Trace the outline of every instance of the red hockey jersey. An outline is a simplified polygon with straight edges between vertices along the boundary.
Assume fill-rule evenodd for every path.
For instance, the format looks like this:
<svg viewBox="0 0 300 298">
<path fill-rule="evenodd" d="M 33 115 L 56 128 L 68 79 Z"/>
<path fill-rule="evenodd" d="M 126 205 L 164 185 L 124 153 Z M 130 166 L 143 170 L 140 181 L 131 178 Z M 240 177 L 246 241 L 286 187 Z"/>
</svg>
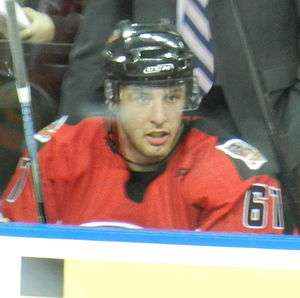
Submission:
<svg viewBox="0 0 300 298">
<path fill-rule="evenodd" d="M 225 231 L 267 233 L 282 233 L 283 224 L 280 188 L 277 180 L 265 174 L 257 174 L 257 171 L 246 165 L 252 147 L 237 146 L 238 140 L 226 147 L 220 146 L 217 138 L 195 128 L 190 129 L 176 148 L 163 171 L 147 186 L 141 201 L 133 201 L 127 194 L 125 185 L 131 175 L 126 163 L 119 154 L 112 149 L 108 142 L 106 120 L 97 118 L 90 118 L 75 126 L 63 125 L 40 151 L 39 156 L 45 202 L 46 215 L 49 223 L 82 224 L 97 221 L 117 221 L 129 223 L 147 228 L 180 229 L 210 231 Z M 24 158 L 2 198 L 1 212 L 12 221 L 34 222 L 38 219 L 33 194 L 29 163 Z M 241 164 L 250 173 L 246 179 L 240 173 L 236 163 Z M 254 161 L 260 153 L 254 150 L 251 154 Z"/>
</svg>

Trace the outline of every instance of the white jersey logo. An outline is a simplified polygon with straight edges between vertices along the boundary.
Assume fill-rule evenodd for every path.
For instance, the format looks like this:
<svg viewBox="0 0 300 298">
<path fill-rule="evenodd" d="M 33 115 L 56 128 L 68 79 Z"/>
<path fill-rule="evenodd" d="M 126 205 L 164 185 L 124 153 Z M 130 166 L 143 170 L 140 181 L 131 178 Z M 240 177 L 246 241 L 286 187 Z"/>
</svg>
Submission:
<svg viewBox="0 0 300 298">
<path fill-rule="evenodd" d="M 268 161 L 259 151 L 259 150 L 244 141 L 243 141 L 239 139 L 232 139 L 228 141 L 221 145 L 216 146 L 216 148 L 222 151 L 228 155 L 236 159 L 239 159 L 245 162 L 245 163 L 251 170 L 255 170 L 259 169 L 262 165 Z"/>
</svg>

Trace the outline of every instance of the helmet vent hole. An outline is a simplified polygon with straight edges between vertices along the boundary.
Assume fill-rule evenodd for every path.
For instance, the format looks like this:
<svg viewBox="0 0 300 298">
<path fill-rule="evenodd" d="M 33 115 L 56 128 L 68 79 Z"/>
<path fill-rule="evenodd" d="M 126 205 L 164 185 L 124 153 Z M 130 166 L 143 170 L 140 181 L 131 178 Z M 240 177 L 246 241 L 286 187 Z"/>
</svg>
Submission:
<svg viewBox="0 0 300 298">
<path fill-rule="evenodd" d="M 150 59 L 157 58 L 163 56 L 166 52 L 165 50 L 161 49 L 162 50 L 158 49 L 156 49 L 154 50 L 141 51 L 140 53 L 140 57 L 145 59 Z"/>
</svg>

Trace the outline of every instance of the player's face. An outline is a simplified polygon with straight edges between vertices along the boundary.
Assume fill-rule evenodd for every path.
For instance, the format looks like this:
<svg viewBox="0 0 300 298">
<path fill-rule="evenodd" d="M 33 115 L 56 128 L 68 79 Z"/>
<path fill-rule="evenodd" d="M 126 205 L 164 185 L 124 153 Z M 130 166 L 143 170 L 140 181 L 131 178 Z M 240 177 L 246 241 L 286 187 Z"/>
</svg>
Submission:
<svg viewBox="0 0 300 298">
<path fill-rule="evenodd" d="M 169 154 L 176 144 L 182 129 L 182 112 L 184 107 L 186 94 L 184 84 L 174 86 L 162 87 L 132 85 L 122 86 L 120 92 L 119 115 L 118 128 L 120 147 L 122 154 L 128 159 L 136 163 L 148 165 L 157 162 L 165 158 Z"/>
</svg>

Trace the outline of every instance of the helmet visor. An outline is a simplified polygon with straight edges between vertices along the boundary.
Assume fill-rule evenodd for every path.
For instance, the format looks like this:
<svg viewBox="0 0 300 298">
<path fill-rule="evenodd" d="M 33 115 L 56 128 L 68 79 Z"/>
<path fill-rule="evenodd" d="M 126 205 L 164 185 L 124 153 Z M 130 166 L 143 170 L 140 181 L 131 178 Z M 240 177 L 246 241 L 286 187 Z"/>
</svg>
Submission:
<svg viewBox="0 0 300 298">
<path fill-rule="evenodd" d="M 133 105 L 143 107 L 150 107 L 154 105 L 159 101 L 166 109 L 170 109 L 180 111 L 184 109 L 186 98 L 186 84 L 182 83 L 168 85 L 150 84 L 137 84 L 132 83 L 128 84 L 122 84 L 120 87 L 120 100 L 125 99 L 127 100 L 127 102 Z"/>
<path fill-rule="evenodd" d="M 130 96 L 130 98 L 138 104 L 142 104 L 146 105 L 152 103 L 156 96 L 161 96 L 164 102 L 183 111 L 190 111 L 198 109 L 201 99 L 198 84 L 195 78 L 187 77 L 183 78 L 156 80 L 134 80 L 126 81 L 108 80 L 111 82 L 105 85 L 111 88 L 105 88 L 111 90 L 113 86 L 119 90 L 117 98 L 115 92 L 106 92 L 107 103 L 113 102 L 117 104 L 120 92 L 126 93 L 126 96 Z"/>
</svg>

